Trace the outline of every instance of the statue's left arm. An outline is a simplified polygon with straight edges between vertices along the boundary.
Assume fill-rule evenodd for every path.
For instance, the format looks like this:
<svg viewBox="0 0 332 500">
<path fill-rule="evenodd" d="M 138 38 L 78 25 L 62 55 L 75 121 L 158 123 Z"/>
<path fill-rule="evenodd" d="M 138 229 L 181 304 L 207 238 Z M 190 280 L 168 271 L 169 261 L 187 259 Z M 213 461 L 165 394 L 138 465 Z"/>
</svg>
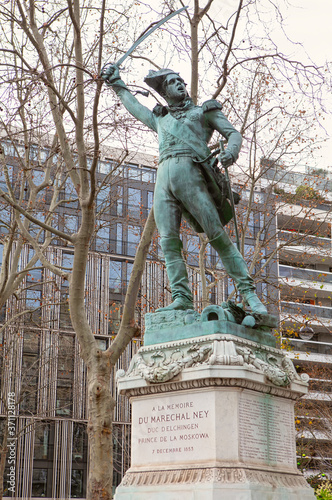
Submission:
<svg viewBox="0 0 332 500">
<path fill-rule="evenodd" d="M 224 152 L 220 152 L 219 159 L 223 166 L 228 167 L 237 161 L 242 143 L 242 136 L 227 119 L 221 110 L 221 104 L 214 100 L 211 100 L 204 103 L 202 107 L 203 109 L 207 125 L 213 129 L 218 131 L 227 141 L 227 147 Z"/>
</svg>

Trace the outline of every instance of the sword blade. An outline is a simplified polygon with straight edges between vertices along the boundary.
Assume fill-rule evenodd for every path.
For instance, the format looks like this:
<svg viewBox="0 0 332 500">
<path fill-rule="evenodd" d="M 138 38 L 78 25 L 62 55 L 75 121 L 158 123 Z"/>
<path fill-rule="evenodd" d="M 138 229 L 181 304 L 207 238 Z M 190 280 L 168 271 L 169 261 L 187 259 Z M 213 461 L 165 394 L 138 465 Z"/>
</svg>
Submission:
<svg viewBox="0 0 332 500">
<path fill-rule="evenodd" d="M 119 67 L 124 61 L 137 47 L 140 44 L 149 36 L 163 24 L 170 20 L 171 18 L 180 13 L 184 10 L 188 9 L 188 6 L 178 9 L 178 10 L 171 13 L 167 16 L 161 20 L 135 41 L 135 42 L 130 48 L 115 64 L 115 65 Z"/>
</svg>

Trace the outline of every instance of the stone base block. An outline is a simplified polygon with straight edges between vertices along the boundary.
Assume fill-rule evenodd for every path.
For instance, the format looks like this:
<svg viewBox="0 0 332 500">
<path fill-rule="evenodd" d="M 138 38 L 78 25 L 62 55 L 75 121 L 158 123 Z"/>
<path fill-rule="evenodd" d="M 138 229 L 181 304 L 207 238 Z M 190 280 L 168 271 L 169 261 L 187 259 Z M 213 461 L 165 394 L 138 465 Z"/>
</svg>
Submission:
<svg viewBox="0 0 332 500">
<path fill-rule="evenodd" d="M 124 482 L 117 488 L 115 500 L 315 500 L 315 495 L 301 474 L 281 474 L 241 468 L 210 468 L 208 469 L 197 469 L 154 471 L 138 473 L 128 473 Z"/>
</svg>

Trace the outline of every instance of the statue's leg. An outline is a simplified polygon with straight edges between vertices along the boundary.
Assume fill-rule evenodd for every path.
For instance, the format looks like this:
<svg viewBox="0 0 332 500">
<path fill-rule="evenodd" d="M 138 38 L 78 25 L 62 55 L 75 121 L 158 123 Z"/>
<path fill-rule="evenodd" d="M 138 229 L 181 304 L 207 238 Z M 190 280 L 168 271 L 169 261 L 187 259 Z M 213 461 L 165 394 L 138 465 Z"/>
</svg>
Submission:
<svg viewBox="0 0 332 500">
<path fill-rule="evenodd" d="M 156 223 L 161 239 L 161 245 L 165 260 L 167 273 L 171 289 L 172 297 L 172 303 L 168 306 L 159 309 L 156 311 L 179 310 L 193 309 L 193 300 L 190 288 L 186 266 L 182 256 L 182 243 L 179 236 L 181 219 L 181 209 L 179 203 L 174 197 L 169 189 L 168 162 L 164 162 L 159 168 L 155 189 L 154 202 L 154 214 Z"/>
<path fill-rule="evenodd" d="M 247 265 L 242 255 L 230 239 L 227 233 L 223 230 L 220 235 L 210 240 L 210 243 L 218 253 L 222 261 L 227 273 L 235 282 L 239 291 L 243 297 L 245 301 L 250 307 L 253 313 L 260 314 L 267 314 L 267 310 L 255 293 L 255 288 L 253 280 L 249 273 Z"/>
<path fill-rule="evenodd" d="M 201 226 L 208 237 L 211 244 L 218 253 L 228 274 L 235 282 L 239 291 L 243 297 L 245 301 L 250 307 L 253 313 L 260 314 L 267 314 L 267 310 L 255 293 L 255 288 L 253 280 L 249 273 L 248 268 L 242 255 L 229 238 L 222 225 L 216 208 L 198 166 L 191 163 L 191 166 L 187 164 L 186 177 L 186 181 L 182 176 L 182 183 L 179 182 L 180 175 L 178 176 L 175 194 L 180 198 L 183 205 L 191 214 Z M 181 169 L 183 175 L 186 169 Z"/>
<path fill-rule="evenodd" d="M 193 300 L 191 291 L 190 291 L 186 266 L 181 253 L 182 247 L 182 243 L 179 237 L 161 237 L 161 245 L 165 258 L 166 268 L 172 294 L 172 303 L 168 306 L 158 309 L 157 311 L 173 310 L 178 309 L 186 310 L 187 309 L 193 309 Z"/>
</svg>

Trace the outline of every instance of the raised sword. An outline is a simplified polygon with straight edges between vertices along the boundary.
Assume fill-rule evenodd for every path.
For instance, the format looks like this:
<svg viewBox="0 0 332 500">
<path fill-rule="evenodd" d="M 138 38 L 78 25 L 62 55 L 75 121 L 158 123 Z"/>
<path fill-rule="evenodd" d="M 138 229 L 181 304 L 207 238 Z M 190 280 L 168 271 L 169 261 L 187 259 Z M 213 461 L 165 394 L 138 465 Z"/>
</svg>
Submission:
<svg viewBox="0 0 332 500">
<path fill-rule="evenodd" d="M 101 77 L 104 72 L 106 67 L 110 65 L 119 67 L 125 60 L 137 47 L 140 44 L 149 36 L 161 26 L 168 21 L 174 16 L 180 14 L 184 10 L 188 9 L 188 6 L 186 6 L 181 8 L 176 11 L 172 12 L 162 19 L 156 24 L 149 29 L 141 35 L 127 51 L 117 62 L 113 63 L 106 63 L 103 67 L 101 71 Z"/>
</svg>

